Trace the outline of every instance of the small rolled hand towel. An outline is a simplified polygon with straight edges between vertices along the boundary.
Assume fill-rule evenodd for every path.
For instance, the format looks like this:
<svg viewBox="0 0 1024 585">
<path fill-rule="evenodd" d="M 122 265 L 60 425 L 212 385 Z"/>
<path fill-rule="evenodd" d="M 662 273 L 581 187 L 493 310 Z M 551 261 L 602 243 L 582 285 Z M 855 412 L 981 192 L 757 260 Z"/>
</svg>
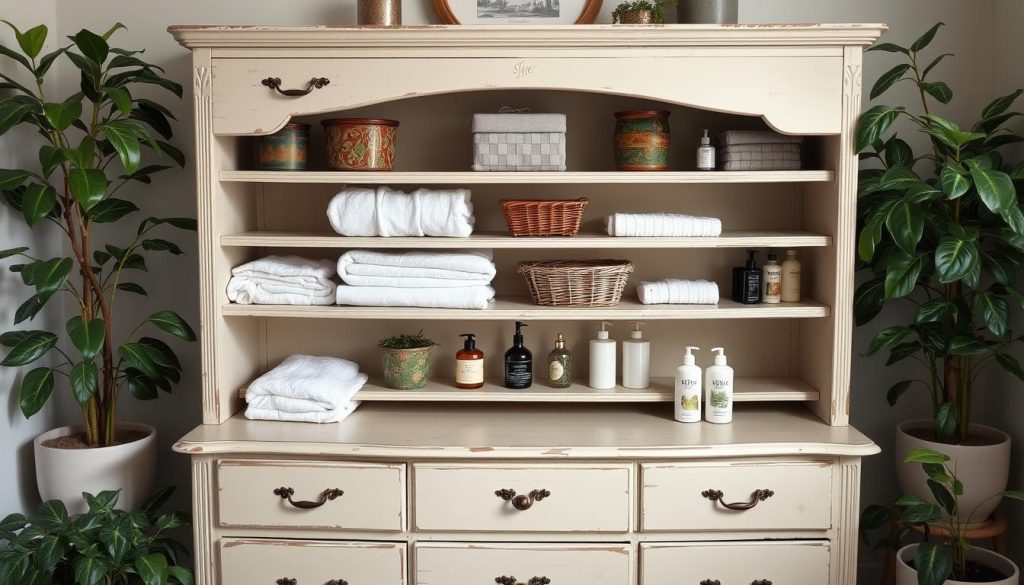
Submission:
<svg viewBox="0 0 1024 585">
<path fill-rule="evenodd" d="M 722 222 L 719 218 L 701 217 L 681 214 L 651 213 L 642 214 L 636 213 L 615 213 L 605 218 L 607 232 L 610 236 L 627 237 L 715 237 L 721 236 L 722 228 Z"/>
<path fill-rule="evenodd" d="M 717 304 L 719 300 L 719 292 L 718 285 L 712 281 L 701 280 L 665 279 L 651 282 L 640 282 L 637 286 L 637 294 L 641 304 Z"/>
</svg>

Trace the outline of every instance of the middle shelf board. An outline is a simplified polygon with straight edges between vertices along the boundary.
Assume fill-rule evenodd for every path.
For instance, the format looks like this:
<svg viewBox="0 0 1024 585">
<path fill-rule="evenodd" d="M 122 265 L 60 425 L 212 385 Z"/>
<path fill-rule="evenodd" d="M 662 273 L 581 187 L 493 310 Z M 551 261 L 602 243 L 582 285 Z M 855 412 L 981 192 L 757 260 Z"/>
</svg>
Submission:
<svg viewBox="0 0 1024 585">
<path fill-rule="evenodd" d="M 614 237 L 602 234 L 582 233 L 572 237 L 516 237 L 506 233 L 487 232 L 475 234 L 467 238 L 425 237 L 345 237 L 332 233 L 293 231 L 252 231 L 222 235 L 220 244 L 226 247 L 249 247 L 371 249 L 557 249 L 660 249 L 683 248 L 707 249 L 718 248 L 772 248 L 825 247 L 831 245 L 831 236 L 806 232 L 758 231 L 724 231 L 720 237 Z"/>
<path fill-rule="evenodd" d="M 724 299 L 717 305 L 644 305 L 635 299 L 624 299 L 617 305 L 609 307 L 538 306 L 523 298 L 504 298 L 494 301 L 487 310 L 466 309 L 398 307 L 255 305 L 223 304 L 221 311 L 224 317 L 258 317 L 281 318 L 407 320 L 412 319 L 435 320 L 611 320 L 747 319 L 825 318 L 830 315 L 830 306 L 811 300 L 792 303 L 747 305 Z"/>
<path fill-rule="evenodd" d="M 223 170 L 218 173 L 221 182 L 261 183 L 406 185 L 460 185 L 491 184 L 504 185 L 527 184 L 722 184 L 830 182 L 834 180 L 834 172 L 829 170 L 772 171 L 677 171 L 655 172 L 617 171 L 571 172 L 482 172 L 466 171 L 438 172 L 434 171 L 416 172 L 389 171 L 385 172 L 291 171 L 261 171 Z"/>
</svg>

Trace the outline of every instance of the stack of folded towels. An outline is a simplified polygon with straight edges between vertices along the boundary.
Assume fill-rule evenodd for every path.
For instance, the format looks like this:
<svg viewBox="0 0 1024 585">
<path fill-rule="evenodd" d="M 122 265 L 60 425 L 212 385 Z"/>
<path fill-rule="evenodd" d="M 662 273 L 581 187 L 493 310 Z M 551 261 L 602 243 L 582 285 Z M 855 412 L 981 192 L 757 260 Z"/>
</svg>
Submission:
<svg viewBox="0 0 1024 585">
<path fill-rule="evenodd" d="M 333 262 L 325 260 L 310 260 L 292 256 L 270 256 L 232 268 L 232 277 L 227 284 L 227 293 L 230 301 L 240 304 L 311 305 L 330 305 L 334 303 L 336 285 L 331 279 L 335 274 L 335 267 Z"/>
<path fill-rule="evenodd" d="M 666 279 L 652 282 L 642 282 L 637 285 L 638 298 L 642 304 L 717 304 L 719 300 L 719 289 L 716 283 L 705 280 Z"/>
<path fill-rule="evenodd" d="M 253 381 L 247 390 L 245 398 L 248 404 L 245 413 L 247 419 L 323 423 L 337 422 L 343 420 L 357 408 L 360 403 L 352 399 L 367 381 L 367 375 L 360 372 L 357 364 L 341 358 L 294 355 L 284 360 L 280 365 Z"/>
<path fill-rule="evenodd" d="M 615 213 L 605 218 L 607 232 L 610 236 L 625 237 L 715 237 L 720 236 L 722 229 L 722 224 L 720 219 L 708 217 L 701 217 L 679 214 L 657 213 Z"/>
<path fill-rule="evenodd" d="M 387 253 L 368 250 L 353 250 L 344 254 L 338 261 L 338 273 L 345 284 L 337 287 L 337 303 L 341 305 L 476 309 L 485 309 L 496 292 L 490 285 L 497 271 L 490 252 L 419 252 Z"/>
<path fill-rule="evenodd" d="M 795 170 L 801 169 L 801 153 L 802 137 L 784 135 L 769 131 L 726 131 L 718 135 L 719 148 L 717 154 L 720 164 L 720 169 L 726 171 L 750 171 Z"/>
<path fill-rule="evenodd" d="M 329 204 L 327 214 L 333 229 L 343 236 L 374 236 L 389 237 L 416 236 L 467 237 L 472 234 L 475 221 L 470 191 L 462 189 L 450 190 L 433 190 L 421 189 L 409 194 L 384 187 L 373 189 L 348 189 L 334 196 Z"/>
</svg>

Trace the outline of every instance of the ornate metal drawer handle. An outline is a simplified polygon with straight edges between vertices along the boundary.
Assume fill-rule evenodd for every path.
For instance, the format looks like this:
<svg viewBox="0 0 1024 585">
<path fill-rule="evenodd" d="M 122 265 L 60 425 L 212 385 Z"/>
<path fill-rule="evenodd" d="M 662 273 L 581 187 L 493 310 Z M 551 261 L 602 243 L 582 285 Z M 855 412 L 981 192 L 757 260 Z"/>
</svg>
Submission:
<svg viewBox="0 0 1024 585">
<path fill-rule="evenodd" d="M 333 579 L 329 581 L 324 585 L 348 585 L 347 581 L 343 579 Z M 770 582 L 765 585 L 771 585 L 771 583 Z"/>
<path fill-rule="evenodd" d="M 700 582 L 700 585 L 721 585 L 720 581 L 716 579 L 715 580 L 709 579 L 705 579 Z"/>
<path fill-rule="evenodd" d="M 276 580 L 276 585 L 297 585 L 297 580 L 293 578 L 280 578 Z"/>
<path fill-rule="evenodd" d="M 500 585 L 522 585 L 520 582 L 519 584 L 514 576 L 500 576 L 495 578 L 495 582 Z M 545 576 L 534 576 L 528 580 L 527 585 L 549 585 L 551 581 Z"/>
<path fill-rule="evenodd" d="M 298 97 L 307 95 L 315 89 L 319 89 L 330 84 L 330 79 L 323 77 L 315 77 L 310 80 L 306 89 L 289 89 L 285 90 L 281 89 L 282 82 L 280 78 L 273 77 L 269 77 L 261 81 L 261 84 L 275 90 L 282 95 L 290 97 Z"/>
<path fill-rule="evenodd" d="M 772 581 L 767 579 L 762 579 L 760 580 L 756 580 L 751 583 L 751 585 L 773 585 Z"/>
<path fill-rule="evenodd" d="M 741 511 L 748 510 L 754 508 L 759 502 L 764 501 L 774 495 L 774 491 L 769 489 L 757 489 L 752 493 L 751 498 L 748 502 L 741 502 L 727 503 L 723 501 L 724 495 L 722 491 L 713 489 L 700 492 L 703 497 L 719 504 L 728 510 Z M 754 585 L 767 585 L 758 582 Z"/>
<path fill-rule="evenodd" d="M 294 489 L 290 487 L 280 487 L 273 490 L 273 493 L 293 506 L 302 509 L 308 509 L 317 508 L 323 505 L 330 500 L 334 500 L 344 494 L 343 490 L 335 488 L 327 489 L 322 492 L 316 501 L 295 501 L 291 499 L 294 494 Z M 282 585 L 296 585 L 293 583 L 289 584 L 279 584 Z"/>
<path fill-rule="evenodd" d="M 530 509 L 535 502 L 545 499 L 552 494 L 546 489 L 536 489 L 529 492 L 529 494 L 521 494 L 517 495 L 515 491 L 511 489 L 501 489 L 495 491 L 495 495 L 506 501 L 510 501 L 515 509 L 522 511 Z"/>
</svg>

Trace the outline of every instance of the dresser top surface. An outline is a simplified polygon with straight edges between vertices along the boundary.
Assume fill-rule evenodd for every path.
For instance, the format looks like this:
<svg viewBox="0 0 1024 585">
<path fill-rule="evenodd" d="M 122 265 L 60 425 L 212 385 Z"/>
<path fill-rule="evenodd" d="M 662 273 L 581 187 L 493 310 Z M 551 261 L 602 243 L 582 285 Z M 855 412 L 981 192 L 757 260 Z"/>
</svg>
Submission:
<svg viewBox="0 0 1024 585">
<path fill-rule="evenodd" d="M 733 424 L 679 423 L 672 419 L 671 410 L 662 405 L 503 405 L 500 409 L 478 404 L 365 403 L 342 423 L 327 424 L 251 421 L 238 414 L 221 425 L 201 425 L 173 445 L 176 451 L 191 454 L 268 454 L 430 459 L 552 458 L 651 459 L 802 455 L 865 456 L 879 452 L 872 441 L 852 427 L 830 427 L 800 406 L 773 406 L 737 405 Z"/>
</svg>

